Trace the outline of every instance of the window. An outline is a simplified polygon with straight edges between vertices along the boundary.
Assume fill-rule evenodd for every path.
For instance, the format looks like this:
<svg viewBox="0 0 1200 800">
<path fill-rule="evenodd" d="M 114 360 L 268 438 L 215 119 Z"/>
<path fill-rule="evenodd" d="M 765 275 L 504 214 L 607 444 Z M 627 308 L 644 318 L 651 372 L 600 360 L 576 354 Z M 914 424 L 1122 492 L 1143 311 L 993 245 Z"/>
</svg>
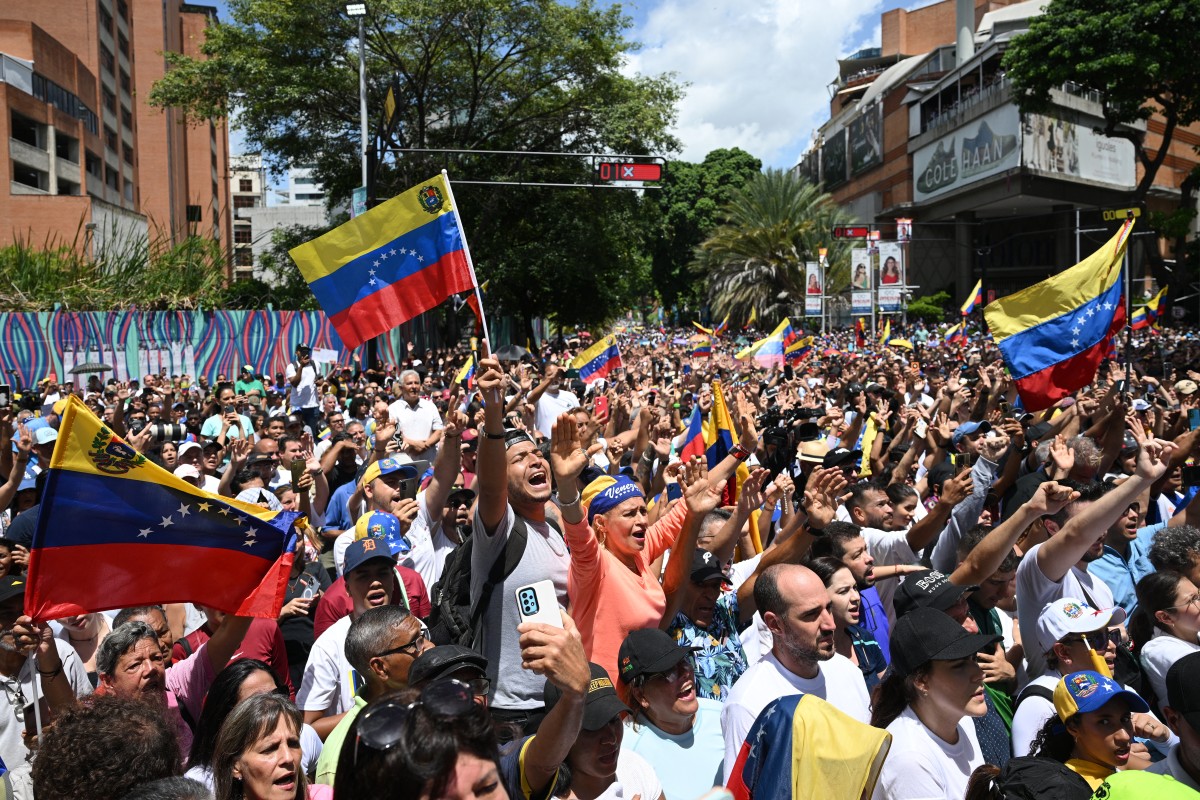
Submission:
<svg viewBox="0 0 1200 800">
<path fill-rule="evenodd" d="M 254 192 L 253 184 L 253 180 L 248 178 L 241 178 L 239 181 L 239 192 Z"/>
<path fill-rule="evenodd" d="M 132 131 L 133 125 L 133 119 L 131 111 L 123 106 L 121 107 L 121 119 L 124 126 Z"/>
<path fill-rule="evenodd" d="M 11 115 L 11 138 L 38 149 L 45 149 L 45 126 L 14 111 Z"/>
<path fill-rule="evenodd" d="M 187 222 L 200 222 L 202 219 L 202 209 L 200 205 L 187 205 L 186 210 Z"/>
<path fill-rule="evenodd" d="M 79 144 L 78 140 L 60 131 L 56 131 L 56 136 L 55 149 L 57 158 L 71 162 L 78 163 L 79 159 Z"/>
<path fill-rule="evenodd" d="M 119 175 L 118 170 L 110 165 L 105 164 L 105 182 L 108 187 L 114 190 L 119 190 Z"/>
<path fill-rule="evenodd" d="M 253 254 L 252 250 L 241 249 L 236 251 L 234 254 L 234 265 L 241 267 L 253 267 Z"/>
<path fill-rule="evenodd" d="M 127 22 L 129 21 L 127 0 L 117 0 L 117 11 L 122 20 Z"/>
<path fill-rule="evenodd" d="M 129 41 L 122 33 L 118 33 L 118 48 L 120 52 L 128 58 L 129 54 Z"/>
<path fill-rule="evenodd" d="M 58 195 L 77 196 L 81 194 L 80 188 L 79 184 L 58 178 L 57 191 Z"/>
<path fill-rule="evenodd" d="M 235 209 L 252 208 L 256 206 L 255 199 L 254 197 L 240 196 L 233 197 L 233 205 Z"/>
<path fill-rule="evenodd" d="M 238 244 L 252 244 L 252 233 L 251 229 L 244 226 L 239 226 L 234 231 L 234 242 Z"/>
<path fill-rule="evenodd" d="M 116 74 L 114 54 L 104 45 L 100 44 L 100 60 L 102 68 L 106 70 L 110 74 Z"/>
<path fill-rule="evenodd" d="M 132 203 L 134 198 L 134 186 L 132 182 L 128 180 L 124 183 L 123 190 L 123 196 L 127 202 Z"/>
<path fill-rule="evenodd" d="M 98 155 L 89 150 L 85 150 L 85 170 L 90 175 L 100 179 L 103 175 L 102 161 Z"/>
<path fill-rule="evenodd" d="M 134 165 L 134 154 L 133 149 L 128 143 L 122 143 L 123 158 L 126 163 L 132 166 Z"/>
<path fill-rule="evenodd" d="M 99 24 L 101 29 L 107 31 L 111 31 L 114 21 L 112 16 L 103 5 L 99 5 Z"/>
<path fill-rule="evenodd" d="M 102 100 L 104 108 L 115 118 L 117 111 L 117 98 L 112 92 L 106 89 L 102 89 Z"/>
<path fill-rule="evenodd" d="M 14 161 L 12 164 L 12 178 L 13 182 L 35 189 L 43 191 L 48 191 L 49 179 L 48 173 L 27 166 Z"/>
<path fill-rule="evenodd" d="M 128 94 L 132 93 L 130 77 L 123 69 L 120 73 L 120 85 L 123 91 Z"/>
<path fill-rule="evenodd" d="M 106 125 L 104 129 L 105 140 L 107 147 L 115 153 L 118 151 L 118 142 L 117 133 L 111 128 Z"/>
<path fill-rule="evenodd" d="M 98 134 L 99 126 L 99 121 L 95 113 L 86 107 L 80 104 L 78 108 L 78 117 L 82 122 L 87 130 L 94 135 Z"/>
</svg>

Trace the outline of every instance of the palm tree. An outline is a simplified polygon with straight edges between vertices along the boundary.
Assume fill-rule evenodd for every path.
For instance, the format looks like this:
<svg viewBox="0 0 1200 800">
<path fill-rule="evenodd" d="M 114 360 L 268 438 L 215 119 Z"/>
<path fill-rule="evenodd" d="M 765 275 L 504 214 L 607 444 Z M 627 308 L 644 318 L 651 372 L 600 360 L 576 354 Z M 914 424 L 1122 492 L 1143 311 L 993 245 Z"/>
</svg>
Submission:
<svg viewBox="0 0 1200 800">
<path fill-rule="evenodd" d="M 699 247 L 692 269 L 707 276 L 709 297 L 715 316 L 730 314 L 735 318 L 746 318 L 754 308 L 762 320 L 778 319 L 791 313 L 792 305 L 805 295 L 805 262 L 816 262 L 819 249 L 827 246 L 826 294 L 835 294 L 849 285 L 849 245 L 843 240 L 831 240 L 831 228 L 848 222 L 848 214 L 815 186 L 787 170 L 769 169 L 751 179 L 743 188 L 735 191 L 724 211 L 725 219 Z"/>
</svg>

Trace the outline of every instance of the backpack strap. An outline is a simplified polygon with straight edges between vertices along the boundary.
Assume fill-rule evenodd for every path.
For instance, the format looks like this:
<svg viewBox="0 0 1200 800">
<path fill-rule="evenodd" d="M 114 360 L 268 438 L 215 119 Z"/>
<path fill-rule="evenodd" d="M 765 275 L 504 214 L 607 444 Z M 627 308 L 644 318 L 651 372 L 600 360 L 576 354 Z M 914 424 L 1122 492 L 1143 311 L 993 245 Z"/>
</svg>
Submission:
<svg viewBox="0 0 1200 800">
<path fill-rule="evenodd" d="M 503 584 L 504 580 L 515 571 L 521 560 L 526 548 L 529 534 L 527 524 L 523 518 L 514 514 L 513 526 L 509 532 L 503 551 L 493 563 L 486 578 L 478 601 L 472 605 L 469 624 L 478 637 L 480 623 L 496 587 Z M 546 523 L 561 536 L 561 528 L 553 521 L 547 518 Z"/>
<path fill-rule="evenodd" d="M 1048 701 L 1053 705 L 1053 690 L 1046 687 L 1030 683 L 1021 691 L 1016 699 L 1014 706 L 1014 713 L 1022 702 L 1030 697 L 1039 697 Z"/>
</svg>

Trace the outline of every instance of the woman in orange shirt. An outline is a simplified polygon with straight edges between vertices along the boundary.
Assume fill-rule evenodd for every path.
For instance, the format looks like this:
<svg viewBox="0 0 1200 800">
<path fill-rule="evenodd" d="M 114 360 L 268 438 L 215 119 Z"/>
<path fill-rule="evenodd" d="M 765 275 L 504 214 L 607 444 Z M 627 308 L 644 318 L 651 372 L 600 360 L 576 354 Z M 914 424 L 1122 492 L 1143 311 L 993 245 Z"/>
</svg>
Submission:
<svg viewBox="0 0 1200 800">
<path fill-rule="evenodd" d="M 648 525 L 646 500 L 639 486 L 625 476 L 597 478 L 575 497 L 578 476 L 588 464 L 586 452 L 581 446 L 575 416 L 565 412 L 552 426 L 551 464 L 559 494 L 565 538 L 571 552 L 568 588 L 571 616 L 576 622 L 589 660 L 607 669 L 610 675 L 619 675 L 618 651 L 626 636 L 633 630 L 658 627 L 666 606 L 664 590 L 650 564 L 670 548 L 688 554 L 695 550 L 700 521 L 720 503 L 721 485 L 710 486 L 703 457 L 684 466 L 685 498 L 652 525 Z"/>
</svg>

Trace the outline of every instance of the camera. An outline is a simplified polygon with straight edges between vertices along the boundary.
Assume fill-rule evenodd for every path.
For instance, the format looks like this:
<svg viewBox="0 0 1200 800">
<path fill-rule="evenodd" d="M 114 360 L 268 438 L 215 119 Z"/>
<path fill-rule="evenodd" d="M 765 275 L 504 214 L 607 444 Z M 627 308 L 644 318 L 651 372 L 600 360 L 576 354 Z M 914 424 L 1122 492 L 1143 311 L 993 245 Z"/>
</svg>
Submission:
<svg viewBox="0 0 1200 800">
<path fill-rule="evenodd" d="M 183 441 L 187 435 L 187 430 L 183 425 L 166 423 L 156 423 L 150 424 L 142 420 L 132 422 L 129 428 L 130 434 L 138 434 L 148 428 L 150 441 L 157 443 L 164 443 L 170 441 Z"/>
</svg>

